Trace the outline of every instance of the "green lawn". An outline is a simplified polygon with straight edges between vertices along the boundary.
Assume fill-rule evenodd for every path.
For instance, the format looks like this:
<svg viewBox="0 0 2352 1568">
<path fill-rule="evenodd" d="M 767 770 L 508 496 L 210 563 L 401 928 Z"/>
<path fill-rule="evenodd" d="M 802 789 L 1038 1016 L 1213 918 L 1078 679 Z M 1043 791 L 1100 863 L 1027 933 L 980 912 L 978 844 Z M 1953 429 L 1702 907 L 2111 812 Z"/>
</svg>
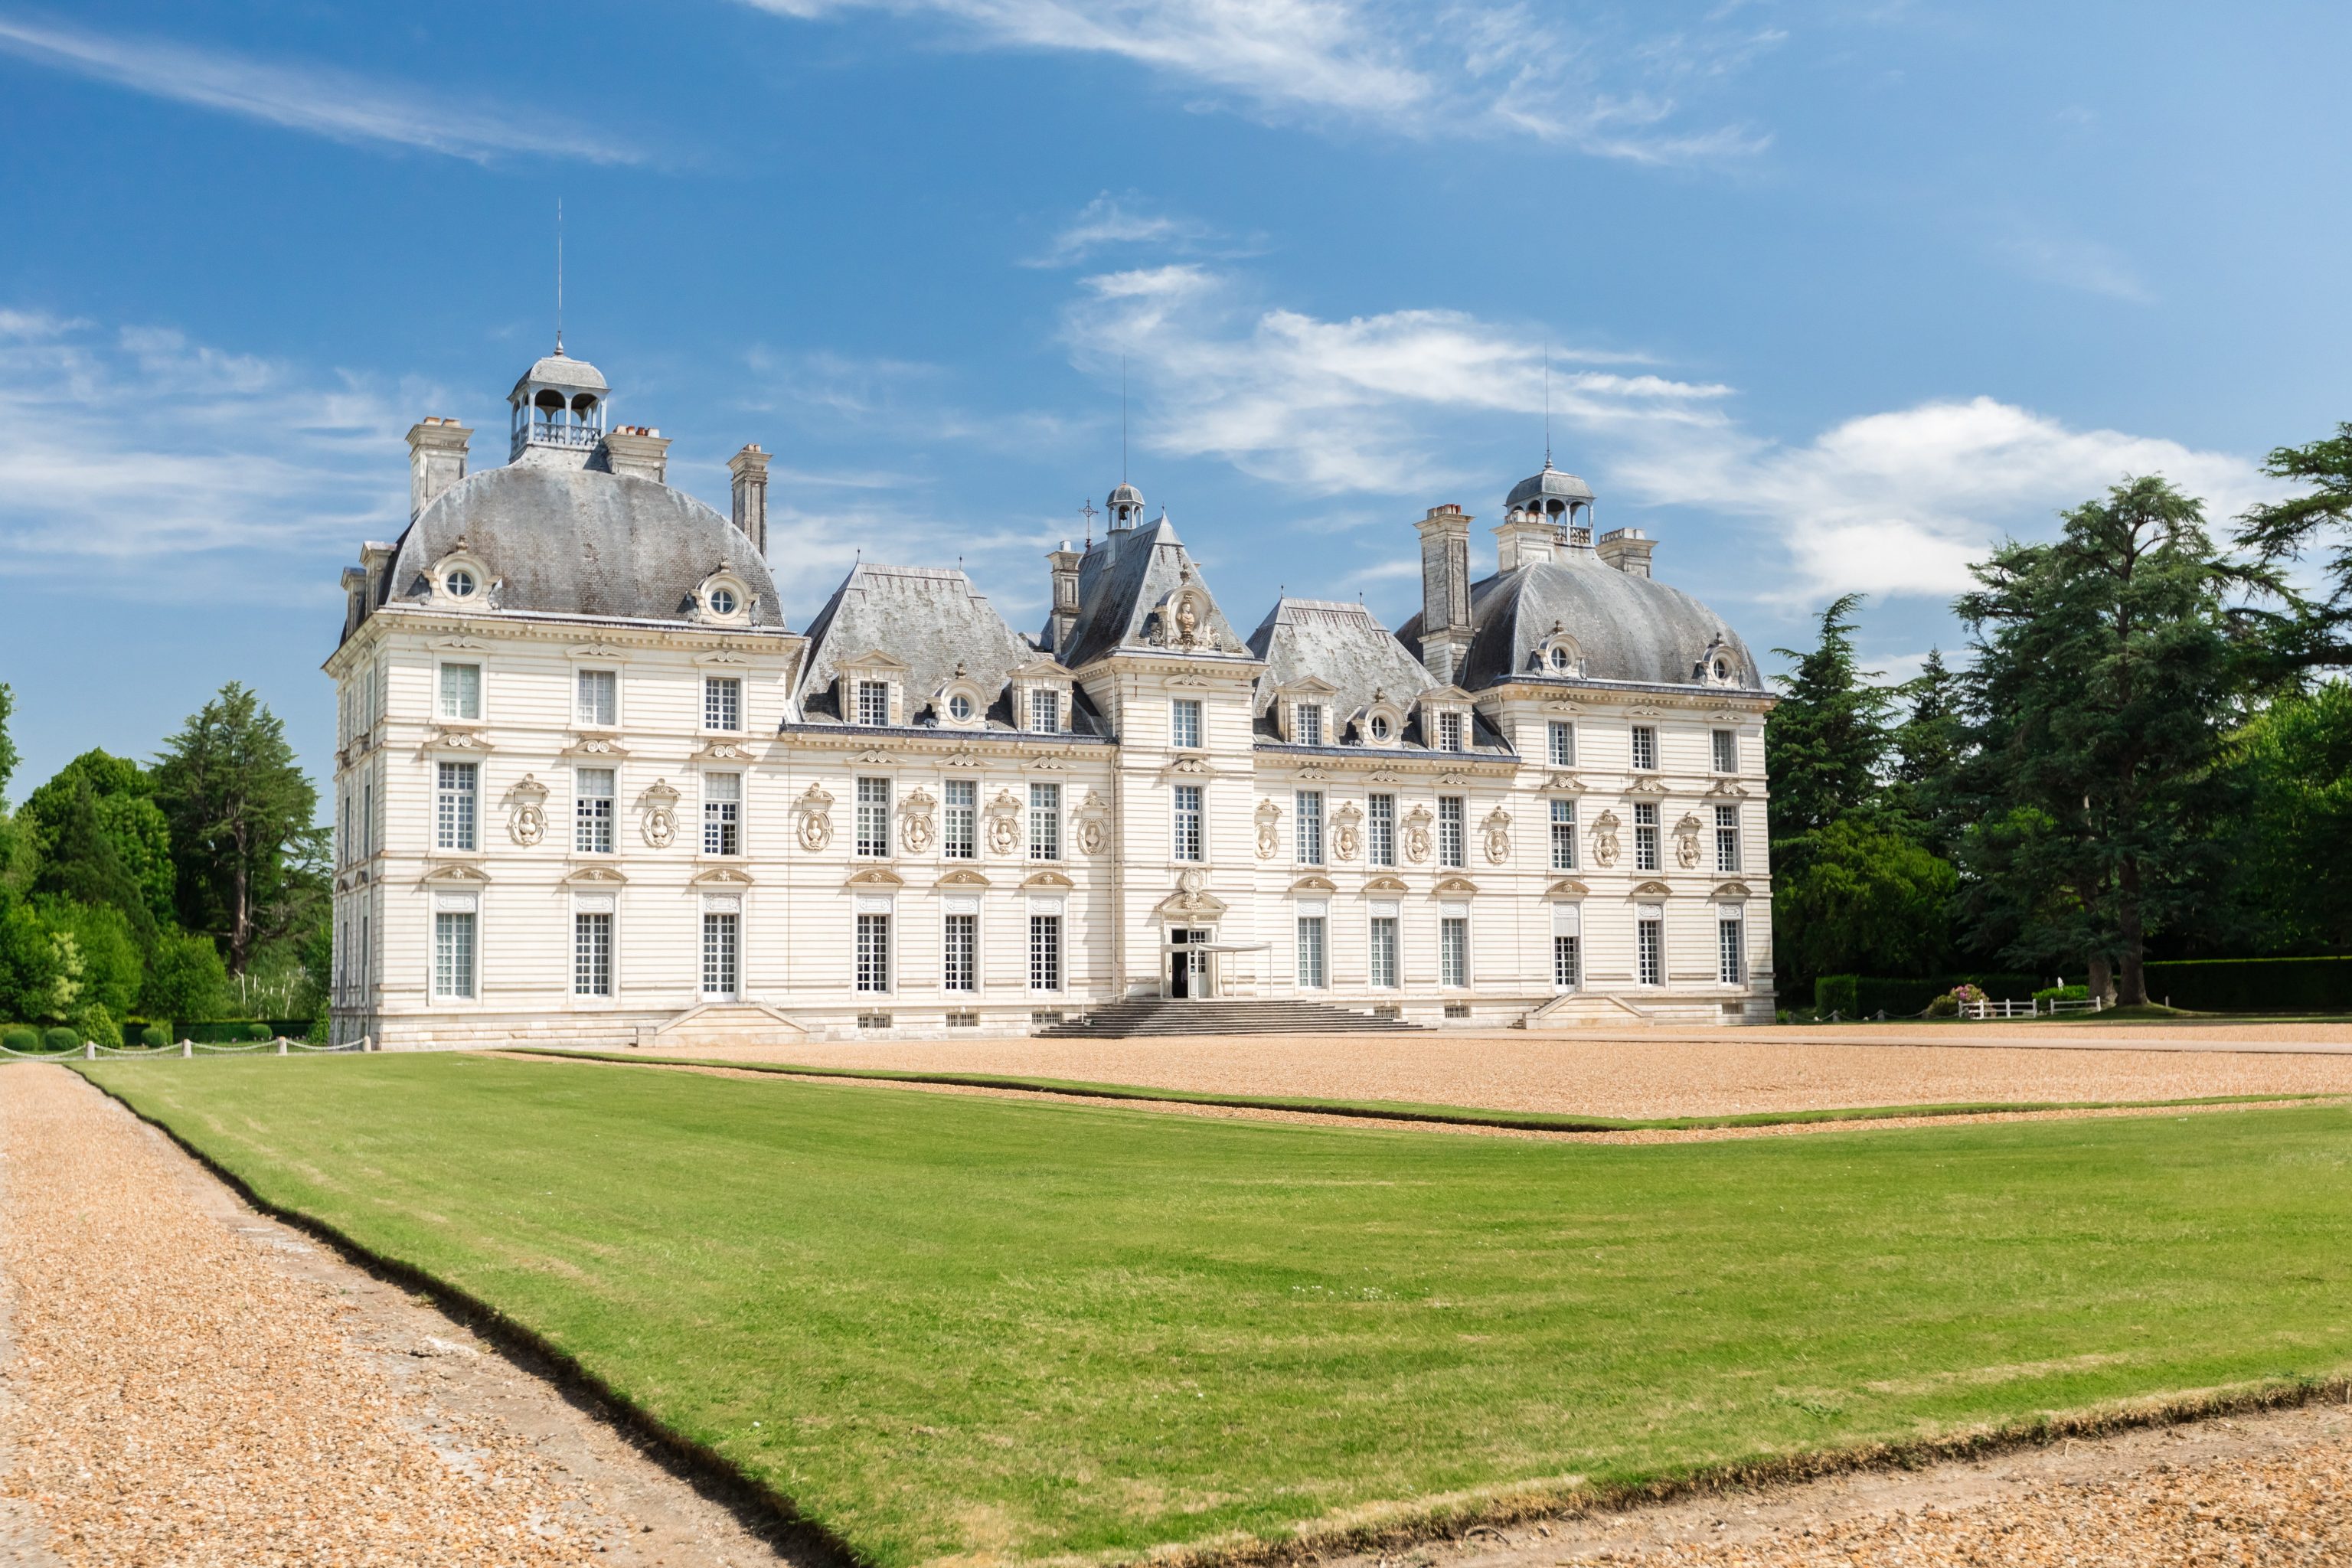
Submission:
<svg viewBox="0 0 2352 1568">
<path fill-rule="evenodd" d="M 2308 1109 L 1864 1131 L 1640 1148 L 1225 1121 L 1091 1107 L 450 1056 L 100 1063 L 87 1071 L 281 1205 L 320 1216 L 374 1250 L 425 1268 L 529 1324 L 677 1429 L 764 1479 L 875 1563 L 961 1556 L 1111 1555 L 1575 1474 L 1603 1482 L 2252 1380 L 2333 1374 L 2352 1360 L 2352 1110 Z"/>
</svg>

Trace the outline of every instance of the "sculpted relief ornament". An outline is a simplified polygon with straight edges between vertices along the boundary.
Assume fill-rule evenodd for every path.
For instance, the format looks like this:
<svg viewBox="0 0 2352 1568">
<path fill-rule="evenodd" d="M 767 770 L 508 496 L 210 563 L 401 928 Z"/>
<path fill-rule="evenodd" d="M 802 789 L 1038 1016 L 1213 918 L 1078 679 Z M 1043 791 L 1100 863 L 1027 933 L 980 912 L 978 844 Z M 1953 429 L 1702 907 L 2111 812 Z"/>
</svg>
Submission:
<svg viewBox="0 0 2352 1568">
<path fill-rule="evenodd" d="M 1404 821 L 1404 847 L 1408 860 L 1416 865 L 1425 863 L 1430 857 L 1432 815 L 1425 805 L 1416 804 L 1406 815 Z"/>
<path fill-rule="evenodd" d="M 1333 847 L 1336 858 L 1342 862 L 1350 862 L 1356 858 L 1360 844 L 1362 812 L 1352 801 L 1341 805 L 1333 815 Z"/>
<path fill-rule="evenodd" d="M 1076 814 L 1076 842 L 1081 852 L 1090 857 L 1102 855 L 1109 846 L 1109 806 L 1098 793 L 1089 788 Z"/>
<path fill-rule="evenodd" d="M 1593 847 L 1592 853 L 1595 863 L 1603 868 L 1613 867 L 1620 854 L 1620 843 L 1618 832 L 1621 823 L 1612 811 L 1604 809 L 1595 820 L 1592 827 Z"/>
<path fill-rule="evenodd" d="M 657 848 L 667 847 L 674 842 L 677 835 L 676 806 L 680 797 L 678 792 L 659 778 L 640 795 L 638 805 L 641 815 L 641 834 L 646 845 Z"/>
<path fill-rule="evenodd" d="M 933 816 L 937 804 L 935 798 L 919 784 L 903 798 L 900 806 L 900 839 L 906 853 L 919 855 L 928 850 L 934 837 Z"/>
<path fill-rule="evenodd" d="M 1509 826 L 1512 820 L 1508 813 L 1497 806 L 1481 823 L 1486 858 L 1492 864 L 1501 865 L 1507 861 L 1510 852 Z"/>
<path fill-rule="evenodd" d="M 804 851 L 816 852 L 824 849 L 831 842 L 834 831 L 828 812 L 835 798 L 818 784 L 813 783 L 795 805 L 798 840 Z"/>
<path fill-rule="evenodd" d="M 1696 868 L 1699 864 L 1701 856 L 1700 835 L 1702 825 L 1695 816 L 1686 813 L 1674 829 L 1677 840 L 1675 853 L 1678 865 L 1685 869 Z"/>
<path fill-rule="evenodd" d="M 535 846 L 542 840 L 546 826 L 544 804 L 549 791 L 529 773 L 509 791 L 509 798 L 511 807 L 508 830 L 516 844 L 526 847 Z"/>
<path fill-rule="evenodd" d="M 1260 801 L 1255 812 L 1256 833 L 1256 854 L 1258 858 L 1271 860 L 1279 849 L 1278 824 L 1281 815 L 1281 808 L 1270 800 Z"/>
<path fill-rule="evenodd" d="M 985 810 L 987 818 L 986 839 L 992 852 L 1000 856 L 1013 855 L 1020 846 L 1020 804 L 1009 791 L 1001 790 Z"/>
</svg>

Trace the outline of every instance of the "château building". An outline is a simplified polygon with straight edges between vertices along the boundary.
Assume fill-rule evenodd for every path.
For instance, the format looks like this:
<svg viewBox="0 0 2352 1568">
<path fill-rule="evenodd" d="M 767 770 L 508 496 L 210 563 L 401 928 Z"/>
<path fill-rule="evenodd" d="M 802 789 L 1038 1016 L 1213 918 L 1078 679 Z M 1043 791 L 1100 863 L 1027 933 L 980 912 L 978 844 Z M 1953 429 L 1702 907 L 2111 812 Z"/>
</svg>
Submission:
<svg viewBox="0 0 2352 1568">
<path fill-rule="evenodd" d="M 1747 647 L 1707 606 L 1652 575 L 1654 542 L 1635 528 L 1594 534 L 1592 490 L 1549 462 L 1506 498 L 1491 572 L 1473 568 L 1473 516 L 1442 504 L 1419 520 L 1423 609 L 1393 632 L 1360 604 L 1284 596 L 1246 634 L 1229 617 L 1169 520 L 1126 482 L 1108 494 L 1104 536 L 1048 553 L 1049 611 L 1034 634 L 1013 628 L 960 569 L 859 563 L 805 626 L 788 625 L 767 553 L 767 453 L 747 445 L 731 460 L 731 517 L 669 485 L 659 431 L 608 423 L 605 378 L 559 348 L 514 384 L 506 463 L 469 472 L 471 429 L 435 417 L 411 429 L 411 522 L 397 542 L 364 544 L 329 672 L 337 688 L 334 1032 L 395 1048 L 532 1041 L 604 1045 L 859 1033 L 1030 1032 L 1134 996 L 1304 998 L 1436 1026 L 1769 1021 L 1772 1011 L 1762 721 L 1770 703 Z"/>
</svg>

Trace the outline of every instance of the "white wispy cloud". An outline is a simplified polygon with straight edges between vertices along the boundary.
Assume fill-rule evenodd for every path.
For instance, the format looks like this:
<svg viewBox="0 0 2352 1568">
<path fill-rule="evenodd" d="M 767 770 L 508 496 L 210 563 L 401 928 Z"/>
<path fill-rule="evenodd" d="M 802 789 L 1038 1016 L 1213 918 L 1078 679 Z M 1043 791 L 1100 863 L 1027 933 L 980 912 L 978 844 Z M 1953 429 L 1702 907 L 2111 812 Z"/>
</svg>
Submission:
<svg viewBox="0 0 2352 1568">
<path fill-rule="evenodd" d="M 744 4 L 805 21 L 864 10 L 949 20 L 964 45 L 1114 56 L 1246 104 L 1268 117 L 1318 117 L 1377 125 L 1389 132 L 1420 137 L 1506 133 L 1528 135 L 1596 155 L 1659 163 L 1745 158 L 1769 141 L 1743 125 L 1685 126 L 1675 88 L 1737 70 L 1745 58 L 1778 42 L 1770 29 L 1738 29 L 1720 6 L 1696 11 L 1693 23 L 1658 37 L 1617 36 L 1603 16 L 1575 28 L 1528 5 L 1482 0 L 744 0 Z"/>
<path fill-rule="evenodd" d="M 623 144 L 488 111 L 416 89 L 392 87 L 324 66 L 283 64 L 168 40 L 93 32 L 43 19 L 0 15 L 0 51 L 31 62 L 147 94 L 350 143 L 389 143 L 480 162 L 504 155 L 540 156 L 608 163 L 644 163 L 645 155 Z"/>
<path fill-rule="evenodd" d="M 2133 304 L 2153 304 L 2158 297 L 2127 258 L 2112 247 L 2084 238 L 2021 226 L 1994 243 L 1995 254 L 2017 271 L 2044 282 Z"/>
<path fill-rule="evenodd" d="M 1199 220 L 1155 211 L 1133 194 L 1120 198 L 1106 191 L 1087 205 L 1054 237 L 1042 253 L 1021 262 L 1024 267 L 1048 268 L 1078 265 L 1108 247 L 1148 246 L 1165 253 L 1192 254 L 1223 238 L 1214 228 Z M 1219 246 L 1220 255 L 1236 255 L 1235 247 Z M 1238 253 L 1245 253 L 1256 247 L 1244 246 Z"/>
</svg>

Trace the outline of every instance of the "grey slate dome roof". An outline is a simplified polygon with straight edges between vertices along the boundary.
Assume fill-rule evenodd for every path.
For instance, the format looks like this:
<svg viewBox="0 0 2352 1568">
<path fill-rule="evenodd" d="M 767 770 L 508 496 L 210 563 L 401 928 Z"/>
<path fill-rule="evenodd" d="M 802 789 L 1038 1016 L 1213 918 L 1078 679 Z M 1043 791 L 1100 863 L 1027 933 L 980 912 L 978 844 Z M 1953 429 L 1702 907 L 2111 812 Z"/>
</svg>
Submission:
<svg viewBox="0 0 2352 1568">
<path fill-rule="evenodd" d="M 1124 502 L 1139 507 L 1145 502 L 1142 493 L 1129 482 L 1122 481 L 1108 496 L 1108 504 L 1115 506 Z"/>
<path fill-rule="evenodd" d="M 1514 677 L 1543 678 L 1537 658 L 1557 626 L 1578 647 L 1581 679 L 1683 687 L 1711 685 L 1750 694 L 1764 689 L 1759 670 L 1744 643 L 1725 621 L 1698 599 L 1655 578 L 1624 573 L 1580 554 L 1567 561 L 1531 563 L 1472 584 L 1473 641 L 1456 683 L 1472 691 Z M 1711 650 L 1732 664 L 1727 681 L 1702 681 L 1697 668 Z M 1417 615 L 1397 633 L 1408 647 L 1419 647 L 1423 618 Z"/>
<path fill-rule="evenodd" d="M 1509 493 L 1505 503 L 1507 509 L 1523 506 L 1537 500 L 1555 498 L 1569 502 L 1581 504 L 1594 500 L 1594 493 L 1589 485 L 1578 476 L 1556 470 L 1547 459 L 1544 468 L 1538 474 L 1521 481 Z"/>
<path fill-rule="evenodd" d="M 518 392 L 526 384 L 538 384 L 602 394 L 610 391 L 606 380 L 592 363 L 567 356 L 559 349 L 554 354 L 539 359 L 515 384 Z"/>
<path fill-rule="evenodd" d="M 782 629 L 777 593 L 766 562 L 730 521 L 693 497 L 646 478 L 588 469 L 510 466 L 483 470 L 448 488 L 413 521 L 398 544 L 385 590 L 387 603 L 424 598 L 433 563 L 460 548 L 479 562 L 495 585 L 498 609 L 635 619 L 687 620 L 699 584 L 724 566 L 741 580 L 750 593 L 749 625 Z"/>
</svg>

